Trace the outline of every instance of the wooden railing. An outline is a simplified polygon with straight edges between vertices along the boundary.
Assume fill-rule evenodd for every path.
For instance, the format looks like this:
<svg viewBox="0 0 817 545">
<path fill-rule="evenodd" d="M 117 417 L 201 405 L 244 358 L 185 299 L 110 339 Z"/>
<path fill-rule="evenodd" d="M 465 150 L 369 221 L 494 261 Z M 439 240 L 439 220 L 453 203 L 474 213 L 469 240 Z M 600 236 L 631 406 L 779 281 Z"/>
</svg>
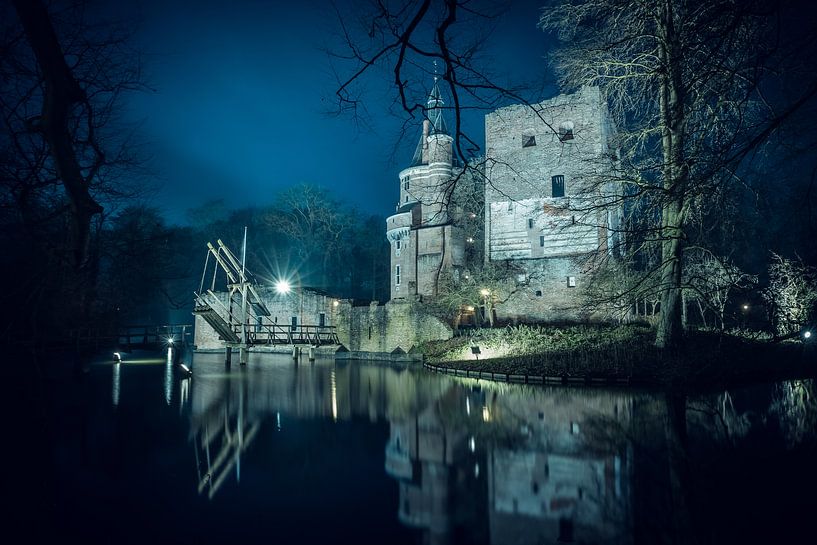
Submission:
<svg viewBox="0 0 817 545">
<path fill-rule="evenodd" d="M 137 347 L 161 345 L 175 343 L 188 344 L 192 343 L 193 326 L 189 324 L 174 324 L 170 325 L 144 325 L 124 326 L 117 329 L 89 328 L 76 329 L 69 332 L 69 339 L 78 345 L 99 345 L 105 343 L 115 344 L 123 349 Z"/>
<path fill-rule="evenodd" d="M 283 326 L 276 324 L 248 325 L 248 344 L 257 345 L 300 344 L 322 345 L 329 344 L 337 344 L 338 340 L 335 326 L 300 325 L 296 326 Z M 235 332 L 240 336 L 241 332 L 239 327 Z"/>
</svg>

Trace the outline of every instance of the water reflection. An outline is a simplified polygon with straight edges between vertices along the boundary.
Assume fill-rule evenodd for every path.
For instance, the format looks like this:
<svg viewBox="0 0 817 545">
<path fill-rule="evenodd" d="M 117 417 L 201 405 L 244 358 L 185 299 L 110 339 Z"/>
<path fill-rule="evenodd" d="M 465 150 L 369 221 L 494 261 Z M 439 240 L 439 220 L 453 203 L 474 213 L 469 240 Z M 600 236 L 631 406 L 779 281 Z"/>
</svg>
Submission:
<svg viewBox="0 0 817 545">
<path fill-rule="evenodd" d="M 120 396 L 121 376 L 121 364 L 115 362 L 112 366 L 112 404 L 116 407 L 119 403 Z"/>
<path fill-rule="evenodd" d="M 629 396 L 594 391 L 524 388 L 454 380 L 417 370 L 355 364 L 337 365 L 330 362 L 298 365 L 282 360 L 227 373 L 217 357 L 197 355 L 195 379 L 180 383 L 191 408 L 191 435 L 199 477 L 198 492 L 212 498 L 233 473 L 239 481 L 241 460 L 265 419 L 274 417 L 276 430 L 281 431 L 281 413 L 301 419 L 326 419 L 337 423 L 360 417 L 389 423 L 389 437 L 385 447 L 385 470 L 399 488 L 398 519 L 406 526 L 420 530 L 429 543 L 462 542 L 537 543 L 543 540 L 624 542 L 629 531 L 631 458 L 623 444 L 589 449 L 583 435 L 591 428 L 587 419 L 604 417 L 622 425 L 629 419 L 632 405 Z"/>
</svg>

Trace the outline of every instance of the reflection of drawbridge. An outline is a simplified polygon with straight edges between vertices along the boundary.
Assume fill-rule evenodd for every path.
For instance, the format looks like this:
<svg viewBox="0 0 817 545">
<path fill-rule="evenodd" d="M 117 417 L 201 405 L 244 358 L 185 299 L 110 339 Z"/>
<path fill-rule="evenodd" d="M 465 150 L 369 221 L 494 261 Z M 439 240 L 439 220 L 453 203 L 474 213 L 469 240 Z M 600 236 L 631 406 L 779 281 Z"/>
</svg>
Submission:
<svg viewBox="0 0 817 545">
<path fill-rule="evenodd" d="M 246 348 L 255 345 L 300 344 L 320 345 L 337 344 L 338 340 L 334 326 L 295 325 L 291 326 L 282 326 L 270 321 L 271 314 L 257 290 L 257 284 L 253 276 L 246 268 L 246 230 L 241 261 L 221 240 L 217 240 L 217 248 L 208 242 L 208 251 L 199 291 L 195 293 L 194 314 L 200 316 L 210 325 L 227 347 L 238 346 L 241 351 L 241 363 L 246 363 Z M 227 286 L 226 299 L 214 293 L 219 270 L 225 271 Z M 211 255 L 214 259 L 211 287 L 205 290 L 205 280 L 208 273 Z"/>
<path fill-rule="evenodd" d="M 247 424 L 244 403 L 239 403 L 237 414 L 231 415 L 226 403 L 221 411 L 214 410 L 203 416 L 201 427 L 192 434 L 198 474 L 197 492 L 201 495 L 206 489 L 208 499 L 212 499 L 235 467 L 236 480 L 240 480 L 240 465 L 241 455 L 245 453 L 257 435 L 260 428 L 260 421 Z M 202 470 L 201 458 L 203 454 L 207 471 Z"/>
</svg>

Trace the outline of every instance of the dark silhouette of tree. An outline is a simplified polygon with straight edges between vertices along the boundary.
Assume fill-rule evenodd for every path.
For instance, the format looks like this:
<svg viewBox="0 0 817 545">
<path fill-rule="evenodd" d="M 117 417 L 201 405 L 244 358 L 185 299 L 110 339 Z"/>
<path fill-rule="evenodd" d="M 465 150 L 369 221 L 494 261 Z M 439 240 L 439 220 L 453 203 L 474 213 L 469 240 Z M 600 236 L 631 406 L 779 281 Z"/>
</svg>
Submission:
<svg viewBox="0 0 817 545">
<path fill-rule="evenodd" d="M 626 0 L 581 0 L 554 4 L 544 10 L 540 23 L 544 29 L 556 32 L 564 45 L 555 55 L 563 86 L 598 85 L 605 91 L 619 134 L 619 147 L 622 153 L 615 176 L 630 188 L 628 196 L 648 205 L 638 213 L 647 221 L 639 235 L 643 244 L 658 247 L 656 266 L 646 269 L 647 283 L 662 294 L 656 341 L 658 347 L 676 346 L 682 333 L 683 254 L 697 229 L 707 220 L 724 221 L 721 206 L 742 181 L 742 172 L 753 153 L 789 118 L 817 94 L 817 78 L 807 84 L 799 96 L 776 109 L 765 94 L 770 70 L 782 61 L 775 50 L 774 5 L 764 0 L 747 2 L 666 0 L 651 3 Z"/>
<path fill-rule="evenodd" d="M 20 290 L 9 297 L 11 304 L 21 309 L 15 320 L 28 319 L 27 329 L 34 331 L 40 321 L 61 328 L 90 320 L 99 275 L 100 233 L 106 219 L 105 206 L 111 210 L 143 190 L 142 184 L 134 183 L 139 149 L 130 139 L 132 131 L 118 120 L 119 100 L 124 92 L 143 88 L 137 57 L 126 46 L 126 35 L 118 26 L 101 23 L 88 24 L 82 4 L 51 5 L 47 8 L 41 0 L 19 1 L 4 5 L 0 51 L 0 118 L 3 128 L 0 138 L 0 180 L 4 239 L 15 249 L 4 257 L 16 263 L 15 272 L 23 281 Z M 126 181 L 121 174 L 127 170 L 133 176 Z"/>
</svg>

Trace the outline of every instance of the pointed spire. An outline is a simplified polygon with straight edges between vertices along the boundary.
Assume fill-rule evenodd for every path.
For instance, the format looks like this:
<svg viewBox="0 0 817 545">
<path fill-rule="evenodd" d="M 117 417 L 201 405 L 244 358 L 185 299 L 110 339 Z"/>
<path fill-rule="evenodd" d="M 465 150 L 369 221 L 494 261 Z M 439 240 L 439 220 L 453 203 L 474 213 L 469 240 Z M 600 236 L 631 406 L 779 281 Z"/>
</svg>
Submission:
<svg viewBox="0 0 817 545">
<path fill-rule="evenodd" d="M 427 122 L 424 120 L 424 127 L 414 154 L 411 165 L 416 166 L 425 163 L 424 152 L 427 148 L 426 138 L 431 135 L 438 134 L 448 134 L 448 130 L 444 115 L 444 101 L 441 94 L 439 86 L 439 79 L 437 71 L 437 63 L 435 59 L 434 64 L 434 82 L 427 101 L 427 107 L 425 113 Z"/>
<path fill-rule="evenodd" d="M 434 83 L 427 102 L 427 117 L 431 123 L 431 134 L 448 134 L 448 131 L 443 114 L 445 104 L 442 98 L 439 87 L 439 79 L 437 75 L 437 65 L 435 59 L 434 64 Z"/>
</svg>

